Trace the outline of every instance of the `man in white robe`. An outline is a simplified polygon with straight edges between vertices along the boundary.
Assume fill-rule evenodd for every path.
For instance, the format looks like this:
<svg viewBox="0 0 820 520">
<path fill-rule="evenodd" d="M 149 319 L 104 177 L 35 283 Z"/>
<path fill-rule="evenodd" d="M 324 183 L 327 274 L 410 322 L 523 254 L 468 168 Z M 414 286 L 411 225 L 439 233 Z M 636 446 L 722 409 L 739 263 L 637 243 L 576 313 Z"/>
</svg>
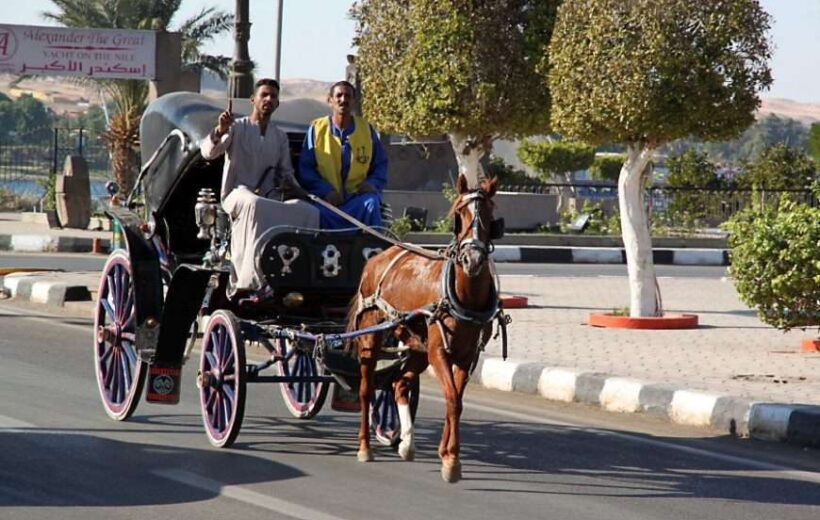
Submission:
<svg viewBox="0 0 820 520">
<path fill-rule="evenodd" d="M 239 290 L 259 290 L 262 286 L 262 281 L 257 274 L 255 266 L 255 242 L 265 231 L 274 226 L 289 225 L 312 228 L 319 228 L 319 211 L 309 203 L 299 200 L 271 200 L 280 196 L 282 187 L 298 187 L 291 162 L 287 134 L 268 122 L 279 104 L 279 85 L 274 79 L 261 79 L 256 82 L 254 94 L 251 98 L 253 109 L 250 116 L 234 120 L 230 107 L 220 115 L 216 127 L 200 144 L 201 155 L 208 160 L 214 159 L 225 153 L 221 193 L 222 208 L 231 216 L 232 225 L 231 248 L 231 260 L 236 273 L 236 279 L 231 292 Z"/>
</svg>

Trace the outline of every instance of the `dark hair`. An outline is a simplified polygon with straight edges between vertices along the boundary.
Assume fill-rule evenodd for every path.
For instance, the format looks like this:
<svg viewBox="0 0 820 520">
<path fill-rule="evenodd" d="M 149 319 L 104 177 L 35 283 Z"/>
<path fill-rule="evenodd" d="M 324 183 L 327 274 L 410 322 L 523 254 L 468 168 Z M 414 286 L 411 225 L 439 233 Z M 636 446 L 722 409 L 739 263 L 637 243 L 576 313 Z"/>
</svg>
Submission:
<svg viewBox="0 0 820 520">
<path fill-rule="evenodd" d="M 262 86 L 266 86 L 274 88 L 279 92 L 281 90 L 279 83 L 275 79 L 269 78 L 261 78 L 255 82 L 254 89 L 254 93 Z"/>
<path fill-rule="evenodd" d="M 356 89 L 350 82 L 344 80 L 338 81 L 331 86 L 328 95 L 331 98 L 336 87 L 340 86 L 344 86 L 349 88 L 353 94 L 354 97 L 357 97 L 357 93 Z"/>
</svg>

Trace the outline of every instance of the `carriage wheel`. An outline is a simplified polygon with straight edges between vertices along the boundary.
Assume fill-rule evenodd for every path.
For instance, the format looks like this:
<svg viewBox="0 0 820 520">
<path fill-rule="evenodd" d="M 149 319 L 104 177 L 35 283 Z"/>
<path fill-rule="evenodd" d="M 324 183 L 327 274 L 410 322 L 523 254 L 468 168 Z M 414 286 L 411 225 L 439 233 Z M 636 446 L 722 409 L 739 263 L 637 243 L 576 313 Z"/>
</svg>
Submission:
<svg viewBox="0 0 820 520">
<path fill-rule="evenodd" d="M 306 382 L 298 381 L 287 383 L 280 383 L 280 387 L 284 403 L 293 416 L 300 419 L 309 419 L 314 417 L 321 409 L 328 393 L 329 383 L 323 382 Z M 295 348 L 295 344 L 290 339 L 283 339 L 279 342 L 283 361 L 277 363 L 278 374 L 282 376 L 299 378 L 317 376 L 323 374 L 315 360 L 309 353 Z"/>
<path fill-rule="evenodd" d="M 401 426 L 398 414 L 398 409 L 391 383 L 384 388 L 375 389 L 374 398 L 370 410 L 370 423 L 377 441 L 381 444 L 387 446 L 396 446 L 400 441 Z M 415 421 L 419 400 L 419 390 L 420 386 L 418 377 L 416 377 L 410 387 L 408 396 L 412 421 Z"/>
<path fill-rule="evenodd" d="M 234 315 L 230 311 L 220 310 L 213 313 L 203 336 L 197 385 L 199 389 L 201 412 L 207 436 L 211 444 L 220 448 L 230 446 L 237 437 L 243 420 L 246 394 L 245 349 L 238 323 Z"/>
<path fill-rule="evenodd" d="M 136 320 L 133 282 L 130 261 L 126 251 L 118 250 L 110 255 L 104 267 L 98 291 L 95 313 L 94 360 L 97 383 L 104 408 L 108 416 L 115 420 L 122 421 L 130 417 L 136 409 L 145 381 L 147 370 L 147 365 L 138 358 L 135 342 Z"/>
</svg>

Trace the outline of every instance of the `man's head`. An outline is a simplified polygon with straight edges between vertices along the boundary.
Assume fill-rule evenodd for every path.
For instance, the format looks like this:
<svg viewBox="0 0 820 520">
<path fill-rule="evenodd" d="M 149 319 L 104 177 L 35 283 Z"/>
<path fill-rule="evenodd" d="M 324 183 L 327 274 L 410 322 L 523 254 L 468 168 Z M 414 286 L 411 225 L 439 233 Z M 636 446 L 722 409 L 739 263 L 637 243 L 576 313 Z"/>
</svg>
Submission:
<svg viewBox="0 0 820 520">
<path fill-rule="evenodd" d="M 269 118 L 279 105 L 279 93 L 280 89 L 279 84 L 276 80 L 268 78 L 262 78 L 255 82 L 254 95 L 250 98 L 255 112 L 260 116 L 264 118 Z"/>
<path fill-rule="evenodd" d="M 328 102 L 332 110 L 334 115 L 348 116 L 352 115 L 356 100 L 356 91 L 352 84 L 346 81 L 338 81 L 331 86 L 328 96 Z"/>
</svg>

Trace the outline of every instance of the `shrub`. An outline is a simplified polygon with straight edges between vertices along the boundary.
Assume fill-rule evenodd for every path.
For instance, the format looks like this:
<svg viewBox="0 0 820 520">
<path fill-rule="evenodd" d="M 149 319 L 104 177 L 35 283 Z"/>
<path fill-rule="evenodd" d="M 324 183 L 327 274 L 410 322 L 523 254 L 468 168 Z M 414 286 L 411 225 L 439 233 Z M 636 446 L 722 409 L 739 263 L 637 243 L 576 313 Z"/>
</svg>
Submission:
<svg viewBox="0 0 820 520">
<path fill-rule="evenodd" d="M 761 320 L 779 329 L 803 328 L 820 325 L 820 209 L 786 200 L 779 209 L 746 210 L 736 215 L 723 226 L 730 232 L 729 243 L 731 251 L 731 271 L 739 297 L 751 307 L 755 308 Z"/>
</svg>

